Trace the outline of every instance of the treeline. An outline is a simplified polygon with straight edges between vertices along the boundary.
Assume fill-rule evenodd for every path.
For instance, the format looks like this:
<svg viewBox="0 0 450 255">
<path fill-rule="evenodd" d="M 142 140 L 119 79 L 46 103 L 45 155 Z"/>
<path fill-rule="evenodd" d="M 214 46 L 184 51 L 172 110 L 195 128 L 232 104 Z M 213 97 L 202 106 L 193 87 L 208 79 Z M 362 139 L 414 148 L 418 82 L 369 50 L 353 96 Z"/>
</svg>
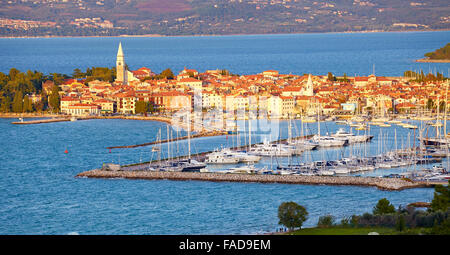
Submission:
<svg viewBox="0 0 450 255">
<path fill-rule="evenodd" d="M 378 227 L 390 228 L 396 231 L 400 234 L 434 234 L 450 235 L 450 186 L 436 185 L 435 188 L 434 196 L 427 210 L 419 210 L 411 206 L 405 207 L 399 206 L 397 210 L 386 198 L 380 199 L 377 204 L 373 207 L 372 213 L 367 212 L 361 215 L 353 215 L 342 219 L 340 223 L 336 223 L 336 218 L 330 214 L 319 217 L 317 228 L 380 228 Z M 308 215 L 306 208 L 293 202 L 283 202 L 278 209 L 279 224 L 286 226 L 289 230 L 293 230 L 301 228 Z"/>
<path fill-rule="evenodd" d="M 445 46 L 433 52 L 426 53 L 425 56 L 431 59 L 438 60 L 450 59 L 450 43 L 447 43 Z"/>
<path fill-rule="evenodd" d="M 442 74 L 443 73 L 436 72 L 436 75 L 430 72 L 431 73 L 426 74 L 421 70 L 420 72 L 416 72 L 409 70 L 407 71 L 405 71 L 403 75 L 404 77 L 413 78 L 412 80 L 418 82 L 425 82 L 438 81 L 442 81 L 447 79 L 449 79 Z"/>
<path fill-rule="evenodd" d="M 46 102 L 48 102 L 47 95 L 41 94 L 43 81 L 50 79 L 43 74 L 43 73 L 35 71 L 34 72 L 29 70 L 25 73 L 21 72 L 13 67 L 8 74 L 0 73 L 0 112 L 31 112 L 37 110 L 42 110 L 47 107 Z M 30 96 L 32 94 L 39 94 L 41 97 L 40 103 L 32 103 Z"/>
<path fill-rule="evenodd" d="M 60 111 L 60 90 L 59 85 L 63 84 L 65 80 L 70 78 L 77 79 L 81 79 L 86 84 L 91 81 L 96 80 L 111 82 L 115 80 L 116 72 L 115 67 L 111 68 L 103 67 L 92 67 L 83 72 L 79 69 L 75 69 L 72 76 L 58 73 L 53 73 L 46 75 L 37 71 L 32 71 L 22 72 L 15 68 L 11 68 L 8 74 L 0 72 L 0 112 L 15 112 L 15 113 L 48 111 L 56 113 Z M 46 90 L 41 87 L 45 81 L 52 81 L 54 85 Z"/>
<path fill-rule="evenodd" d="M 78 68 L 74 69 L 72 76 L 72 78 L 77 79 L 84 79 L 85 84 L 86 84 L 91 81 L 96 80 L 111 82 L 113 82 L 116 78 L 116 68 L 114 67 L 110 68 L 104 67 L 94 67 L 90 68 L 87 68 L 85 72 L 83 72 L 79 69 Z"/>
</svg>

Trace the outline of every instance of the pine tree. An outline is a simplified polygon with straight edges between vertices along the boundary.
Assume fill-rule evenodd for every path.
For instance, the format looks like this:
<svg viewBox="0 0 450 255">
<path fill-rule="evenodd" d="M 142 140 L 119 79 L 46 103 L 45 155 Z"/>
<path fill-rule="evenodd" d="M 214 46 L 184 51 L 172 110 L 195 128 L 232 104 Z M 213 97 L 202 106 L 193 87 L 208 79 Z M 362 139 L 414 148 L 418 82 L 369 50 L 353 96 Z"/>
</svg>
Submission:
<svg viewBox="0 0 450 255">
<path fill-rule="evenodd" d="M 23 95 L 22 91 L 18 90 L 15 94 L 13 102 L 12 107 L 13 112 L 19 113 L 23 112 Z"/>
<path fill-rule="evenodd" d="M 3 112 L 10 112 L 11 108 L 11 100 L 9 96 L 5 96 L 1 98 L 0 111 Z"/>
<path fill-rule="evenodd" d="M 54 86 L 52 89 L 51 93 L 48 99 L 48 103 L 53 113 L 58 113 L 60 110 L 60 97 L 58 91 L 59 93 L 59 88 L 58 86 Z"/>
<path fill-rule="evenodd" d="M 23 103 L 23 111 L 26 112 L 31 112 L 33 111 L 33 107 L 32 102 L 28 95 L 27 94 L 24 98 Z"/>
</svg>

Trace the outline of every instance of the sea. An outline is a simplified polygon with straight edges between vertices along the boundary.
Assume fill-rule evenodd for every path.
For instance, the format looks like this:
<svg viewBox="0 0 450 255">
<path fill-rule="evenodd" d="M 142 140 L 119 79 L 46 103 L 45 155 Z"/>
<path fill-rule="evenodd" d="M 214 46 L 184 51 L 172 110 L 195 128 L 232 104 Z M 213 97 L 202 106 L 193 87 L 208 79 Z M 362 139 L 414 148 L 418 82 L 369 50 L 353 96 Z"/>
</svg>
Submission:
<svg viewBox="0 0 450 255">
<path fill-rule="evenodd" d="M 60 122 L 34 125 L 14 125 L 11 118 L 0 118 L 0 234 L 51 235 L 79 234 L 134 235 L 187 234 L 258 234 L 276 231 L 278 227 L 277 208 L 284 201 L 293 201 L 304 206 L 309 214 L 304 227 L 316 226 L 319 217 L 328 214 L 335 216 L 337 221 L 346 217 L 371 211 L 379 199 L 386 198 L 396 207 L 419 201 L 431 202 L 434 190 L 430 188 L 418 188 L 399 191 L 384 191 L 371 187 L 243 183 L 155 180 L 99 179 L 76 178 L 77 173 L 101 167 L 103 163 L 132 164 L 167 157 L 168 145 L 161 145 L 161 154 L 152 151 L 152 146 L 129 149 L 106 149 L 111 146 L 140 144 L 167 138 L 167 132 L 172 137 L 186 135 L 185 131 L 161 122 L 112 119 L 83 120 L 72 122 Z M 177 72 L 185 67 L 203 71 L 211 69 L 229 69 L 232 73 L 247 74 L 255 73 L 274 68 L 282 73 L 301 73 L 324 74 L 328 72 L 367 75 L 375 71 L 377 75 L 393 76 L 402 74 L 404 70 L 436 70 L 445 74 L 450 67 L 448 63 L 419 63 L 413 62 L 425 53 L 441 47 L 450 40 L 450 31 L 436 32 L 263 35 L 236 36 L 107 38 L 34 38 L 0 39 L 0 71 L 7 73 L 12 66 L 22 71 L 37 70 L 46 73 L 56 72 L 70 74 L 76 67 L 81 69 L 94 66 L 114 66 L 118 43 L 122 42 L 127 63 L 131 68 L 148 67 L 158 73 L 168 67 Z M 289 160 L 297 161 L 331 159 L 354 155 L 373 155 L 418 144 L 418 132 L 393 125 L 387 128 L 373 127 L 365 132 L 375 136 L 369 144 L 314 151 Z M 265 139 L 287 138 L 289 124 L 294 135 L 317 133 L 317 123 L 303 124 L 299 121 L 259 120 L 252 124 L 252 142 L 261 142 Z M 192 139 L 190 152 L 195 153 L 244 144 L 248 141 L 248 124 L 241 120 L 239 136 L 233 135 Z M 365 172 L 360 175 L 377 176 L 417 170 L 414 166 Z M 338 125 L 334 122 L 323 122 L 320 126 L 322 134 L 336 132 L 340 127 L 349 130 L 348 126 Z M 187 155 L 187 141 L 171 144 L 170 155 Z M 257 166 L 275 167 L 288 162 L 286 158 L 264 158 Z M 225 167 L 215 166 L 210 171 L 221 170 Z M 419 126 L 424 123 L 411 122 Z M 445 159 L 441 164 L 448 166 Z"/>
<path fill-rule="evenodd" d="M 407 70 L 430 72 L 434 73 L 439 72 L 448 75 L 450 63 L 418 63 L 414 61 L 424 57 L 425 53 L 433 51 L 446 45 L 450 40 L 450 31 L 437 31 L 433 32 L 397 32 L 375 33 L 333 33 L 260 35 L 161 37 L 79 37 L 57 38 L 0 38 L 0 72 L 8 73 L 11 68 L 16 68 L 22 71 L 35 70 L 48 74 L 57 72 L 70 75 L 77 68 L 83 71 L 92 67 L 114 67 L 119 43 L 122 43 L 126 63 L 132 71 L 145 66 L 157 74 L 169 67 L 176 74 L 185 68 L 197 70 L 202 73 L 207 70 L 226 69 L 235 74 L 254 74 L 269 70 L 277 70 L 283 74 L 301 74 L 325 75 L 331 71 L 334 75 L 363 76 L 373 74 L 381 76 L 400 76 Z"/>
</svg>

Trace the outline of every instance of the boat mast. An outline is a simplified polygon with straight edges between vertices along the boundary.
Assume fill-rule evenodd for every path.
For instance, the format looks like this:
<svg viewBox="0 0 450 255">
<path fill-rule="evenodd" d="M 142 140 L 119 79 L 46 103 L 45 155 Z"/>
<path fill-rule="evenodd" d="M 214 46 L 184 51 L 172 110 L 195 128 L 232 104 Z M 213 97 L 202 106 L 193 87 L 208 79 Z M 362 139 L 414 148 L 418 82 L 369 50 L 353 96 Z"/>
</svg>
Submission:
<svg viewBox="0 0 450 255">
<path fill-rule="evenodd" d="M 446 85 L 446 95 L 445 102 L 444 119 L 444 139 L 447 135 L 447 128 L 446 130 L 447 124 L 447 108 L 448 92 L 448 80 L 447 78 Z"/>
<path fill-rule="evenodd" d="M 436 127 L 435 125 L 436 133 L 436 138 L 439 138 L 440 134 L 439 136 L 439 124 L 440 124 L 439 120 L 440 104 L 440 95 L 438 95 L 437 108 Z"/>
<path fill-rule="evenodd" d="M 188 113 L 187 119 L 188 125 L 187 130 L 188 128 L 188 159 L 190 163 L 191 157 L 191 152 L 190 135 L 191 124 L 190 117 L 190 108 L 187 113 Z"/>
<path fill-rule="evenodd" d="M 317 114 L 318 130 L 318 136 L 320 139 L 321 134 L 320 129 L 320 114 L 319 105 L 317 102 Z"/>
<path fill-rule="evenodd" d="M 249 113 L 249 138 L 248 151 L 250 151 L 251 147 L 251 135 L 252 129 L 251 125 L 252 119 L 250 112 Z"/>
<path fill-rule="evenodd" d="M 167 125 L 167 147 L 168 151 L 167 154 L 168 156 L 167 158 L 169 161 L 170 157 L 170 138 L 169 129 L 169 125 Z"/>
</svg>

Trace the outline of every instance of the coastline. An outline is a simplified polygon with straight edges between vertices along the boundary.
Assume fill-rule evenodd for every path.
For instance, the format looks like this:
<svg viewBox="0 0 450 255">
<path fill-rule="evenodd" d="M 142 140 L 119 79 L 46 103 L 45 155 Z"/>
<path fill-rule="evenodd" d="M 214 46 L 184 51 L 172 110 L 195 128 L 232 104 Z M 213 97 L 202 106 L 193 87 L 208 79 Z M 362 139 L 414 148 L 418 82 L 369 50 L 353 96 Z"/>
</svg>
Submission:
<svg viewBox="0 0 450 255">
<path fill-rule="evenodd" d="M 421 59 L 415 60 L 415 62 L 428 63 L 450 63 L 450 59 L 432 59 L 425 58 Z"/>
<path fill-rule="evenodd" d="M 78 120 L 99 119 L 117 119 L 138 120 L 157 121 L 172 124 L 172 120 L 168 117 L 152 116 L 123 116 L 120 115 L 116 116 L 93 116 L 81 117 L 77 117 Z M 55 118 L 55 120 L 59 120 L 63 119 L 69 121 L 72 116 L 55 114 L 45 113 L 0 113 L 0 118 Z M 27 124 L 26 122 L 23 124 Z M 30 121 L 32 123 L 34 123 Z"/>
<path fill-rule="evenodd" d="M 124 34 L 122 35 L 116 35 L 110 36 L 106 35 L 74 36 L 55 36 L 51 35 L 43 36 L 1 36 L 0 34 L 0 39 L 15 39 L 20 38 L 24 39 L 43 38 L 149 38 L 156 37 L 154 38 L 165 37 L 208 37 L 231 36 L 253 36 L 276 35 L 285 35 L 308 34 L 355 34 L 362 33 L 360 34 L 371 33 L 399 33 L 422 32 L 429 32 L 450 31 L 450 29 L 431 29 L 429 30 L 394 30 L 390 31 L 376 30 L 350 31 L 344 31 L 322 32 L 304 32 L 282 33 L 248 33 L 226 34 L 204 34 L 182 35 L 173 35 L 155 34 L 133 35 Z"/>
</svg>

